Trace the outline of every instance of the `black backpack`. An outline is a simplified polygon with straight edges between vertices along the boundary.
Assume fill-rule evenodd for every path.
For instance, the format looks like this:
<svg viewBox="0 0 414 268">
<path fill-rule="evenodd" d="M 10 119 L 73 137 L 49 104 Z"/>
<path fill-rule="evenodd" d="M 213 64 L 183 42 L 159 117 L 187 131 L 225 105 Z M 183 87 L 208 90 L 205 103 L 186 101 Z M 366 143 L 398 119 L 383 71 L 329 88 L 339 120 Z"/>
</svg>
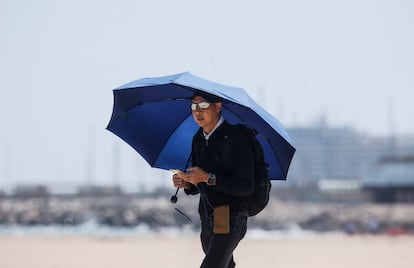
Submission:
<svg viewBox="0 0 414 268">
<path fill-rule="evenodd" d="M 257 139 L 256 140 L 257 131 L 248 127 L 244 125 L 239 124 L 232 126 L 235 131 L 243 131 L 247 132 L 253 149 L 255 170 L 254 169 L 255 182 L 253 194 L 250 197 L 250 203 L 248 212 L 250 217 L 256 215 L 264 209 L 268 203 L 271 187 L 271 183 L 269 179 L 268 173 L 269 165 L 265 162 L 263 149 L 261 145 Z M 228 139 L 223 139 L 222 149 L 223 147 L 223 154 L 232 154 L 227 150 L 232 150 L 228 143 Z"/>
</svg>

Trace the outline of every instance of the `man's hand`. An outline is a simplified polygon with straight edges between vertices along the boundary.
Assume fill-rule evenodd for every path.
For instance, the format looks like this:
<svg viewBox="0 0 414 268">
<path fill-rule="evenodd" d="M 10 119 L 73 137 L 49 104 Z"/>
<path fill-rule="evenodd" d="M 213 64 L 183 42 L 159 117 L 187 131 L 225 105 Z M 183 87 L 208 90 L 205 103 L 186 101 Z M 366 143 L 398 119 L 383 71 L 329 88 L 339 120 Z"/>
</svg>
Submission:
<svg viewBox="0 0 414 268">
<path fill-rule="evenodd" d="M 173 178 L 173 183 L 174 187 L 179 188 L 187 188 L 185 189 L 189 188 L 189 184 L 184 180 L 180 177 L 185 173 L 180 172 L 182 173 L 178 173 L 174 174 L 172 180 Z"/>
<path fill-rule="evenodd" d="M 201 182 L 207 182 L 209 174 L 207 172 L 200 168 L 196 166 L 195 167 L 191 167 L 187 169 L 187 173 L 179 174 L 180 178 L 181 178 L 185 181 L 194 185 L 195 185 Z"/>
</svg>

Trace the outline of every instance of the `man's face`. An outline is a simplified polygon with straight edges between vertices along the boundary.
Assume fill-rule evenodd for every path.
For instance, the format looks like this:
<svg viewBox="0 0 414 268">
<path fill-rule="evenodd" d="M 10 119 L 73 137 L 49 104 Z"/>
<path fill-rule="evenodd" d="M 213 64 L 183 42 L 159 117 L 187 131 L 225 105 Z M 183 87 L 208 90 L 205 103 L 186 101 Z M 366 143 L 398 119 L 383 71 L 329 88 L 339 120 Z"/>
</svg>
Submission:
<svg viewBox="0 0 414 268">
<path fill-rule="evenodd" d="M 218 103 L 210 103 L 209 107 L 204 109 L 200 108 L 198 105 L 194 105 L 196 106 L 196 110 L 192 110 L 192 112 L 195 122 L 208 133 L 214 128 L 218 121 L 220 117 L 220 113 L 222 105 L 220 102 Z M 203 97 L 199 96 L 195 96 L 192 100 L 192 104 L 198 104 L 202 102 L 207 102 Z"/>
</svg>

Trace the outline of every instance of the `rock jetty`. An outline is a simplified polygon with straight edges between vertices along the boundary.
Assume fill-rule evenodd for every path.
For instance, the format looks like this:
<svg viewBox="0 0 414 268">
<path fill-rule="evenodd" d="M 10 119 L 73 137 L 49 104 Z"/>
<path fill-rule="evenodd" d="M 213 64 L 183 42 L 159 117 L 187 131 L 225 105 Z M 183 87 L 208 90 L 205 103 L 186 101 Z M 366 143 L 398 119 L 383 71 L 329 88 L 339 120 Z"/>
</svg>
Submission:
<svg viewBox="0 0 414 268">
<path fill-rule="evenodd" d="M 78 225 L 92 220 L 102 225 L 118 227 L 134 227 L 144 223 L 154 229 L 165 227 L 189 226 L 195 230 L 199 228 L 199 223 L 197 210 L 198 204 L 198 197 L 186 196 L 179 197 L 178 203 L 174 205 L 169 202 L 169 196 L 152 196 L 126 195 L 122 194 L 110 196 L 51 196 L 24 198 L 20 197 L 0 197 L 0 225 Z M 267 230 L 283 230 L 295 225 L 305 230 L 310 230 L 318 232 L 345 231 L 349 233 L 383 233 L 396 228 L 405 232 L 414 233 L 414 203 L 386 204 L 381 204 L 366 202 L 350 203 L 321 203 L 290 201 L 283 201 L 272 197 L 268 206 L 262 213 L 249 219 L 249 227 Z M 187 215 L 191 221 L 176 211 L 176 208 Z"/>
</svg>

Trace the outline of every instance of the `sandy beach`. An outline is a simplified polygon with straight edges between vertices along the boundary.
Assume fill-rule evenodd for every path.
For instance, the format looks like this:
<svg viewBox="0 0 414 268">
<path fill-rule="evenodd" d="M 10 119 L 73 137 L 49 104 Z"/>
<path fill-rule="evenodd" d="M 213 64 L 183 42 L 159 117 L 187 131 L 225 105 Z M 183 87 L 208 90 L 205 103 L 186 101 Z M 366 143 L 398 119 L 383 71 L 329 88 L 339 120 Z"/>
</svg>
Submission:
<svg viewBox="0 0 414 268">
<path fill-rule="evenodd" d="M 75 237 L 9 236 L 0 236 L 0 268 L 75 268 L 136 267 L 148 267 L 191 268 L 198 267 L 203 257 L 197 236 L 175 237 L 158 236 L 152 237 L 114 238 L 84 237 Z M 245 238 L 235 253 L 236 261 L 239 267 L 277 267 L 302 268 L 306 267 L 325 268 L 359 267 L 386 268 L 409 268 L 414 267 L 414 236 L 357 236 L 335 235 L 323 235 L 308 237 L 286 237 L 263 239 Z"/>
</svg>

